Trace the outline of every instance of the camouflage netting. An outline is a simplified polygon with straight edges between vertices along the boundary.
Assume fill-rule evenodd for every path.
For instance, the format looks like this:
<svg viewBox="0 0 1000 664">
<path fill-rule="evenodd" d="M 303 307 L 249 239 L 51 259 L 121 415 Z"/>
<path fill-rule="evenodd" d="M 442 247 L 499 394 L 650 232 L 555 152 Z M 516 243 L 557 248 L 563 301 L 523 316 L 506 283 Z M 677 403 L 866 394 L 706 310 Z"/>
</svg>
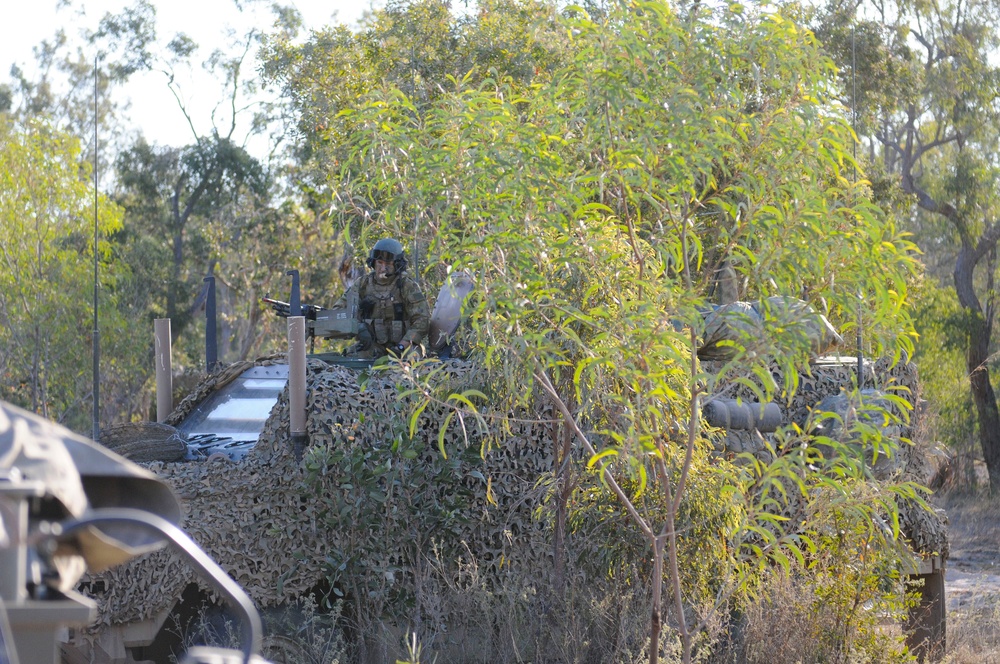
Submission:
<svg viewBox="0 0 1000 664">
<path fill-rule="evenodd" d="M 843 339 L 825 316 L 800 299 L 783 296 L 773 296 L 757 302 L 746 302 L 736 301 L 714 307 L 705 313 L 705 331 L 697 354 L 702 360 L 721 361 L 732 359 L 737 355 L 737 348 L 746 344 L 751 352 L 754 341 L 773 336 L 772 328 L 782 327 L 785 333 L 799 334 L 808 344 L 814 357 L 827 354 L 843 344 Z M 734 342 L 734 346 L 723 342 Z"/>
<path fill-rule="evenodd" d="M 774 399 L 783 412 L 785 424 L 793 422 L 805 429 L 813 411 L 823 402 L 829 404 L 832 397 L 839 397 L 857 379 L 857 359 L 850 357 L 824 357 L 811 364 L 809 373 L 800 374 L 798 390 L 790 401 L 779 396 Z M 919 441 L 915 441 L 916 413 L 911 412 L 901 425 L 889 427 L 887 434 L 910 441 L 901 445 L 895 457 L 888 459 L 883 456 L 873 469 L 877 478 L 884 480 L 911 481 L 926 486 L 931 477 L 931 470 Z M 901 510 L 901 530 L 916 552 L 926 555 L 938 555 L 946 559 L 949 551 L 946 516 L 942 510 L 930 512 L 916 505 L 906 504 Z M 866 361 L 862 364 L 866 388 L 885 394 L 896 394 L 914 405 L 920 401 L 919 384 L 916 365 L 902 360 L 894 365 L 890 358 L 882 358 L 874 362 Z M 775 436 L 754 431 L 731 431 L 712 438 L 718 453 L 751 453 L 761 457 L 766 456 L 768 443 L 775 445 Z M 726 396 L 753 402 L 758 398 L 747 386 L 740 386 Z M 713 373 L 720 370 L 722 363 L 702 362 L 703 369 Z M 783 380 L 780 370 L 774 368 L 771 373 L 775 383 L 780 386 Z M 850 423 L 850 417 L 841 412 L 846 422 Z"/>
<path fill-rule="evenodd" d="M 848 389 L 856 379 L 857 369 L 857 359 L 849 356 L 818 357 L 809 367 L 809 373 L 801 373 L 798 378 L 798 387 L 794 397 L 790 402 L 781 395 L 774 397 L 785 416 L 785 423 L 794 422 L 804 427 L 812 408 L 826 397 L 840 394 L 844 388 Z M 917 372 L 914 364 L 902 361 L 894 365 L 889 358 L 882 358 L 873 363 L 865 359 L 863 366 L 866 387 L 899 394 L 913 404 L 919 396 Z M 756 402 L 757 396 L 747 386 L 737 385 L 726 396 Z M 702 370 L 715 374 L 725 366 L 720 362 L 702 361 Z M 783 383 L 783 377 L 779 368 L 772 368 L 771 373 L 774 382 L 780 387 Z"/>
<path fill-rule="evenodd" d="M 183 527 L 250 595 L 259 608 L 282 604 L 317 586 L 329 572 L 329 553 L 338 546 L 338 533 L 329 531 L 322 519 L 330 517 L 303 497 L 310 452 L 302 464 L 295 459 L 288 438 L 287 391 L 275 406 L 256 447 L 241 462 L 157 463 L 146 466 L 172 485 L 187 510 Z M 475 498 L 473 519 L 456 519 L 451 533 L 472 545 L 480 566 L 499 570 L 515 548 L 518 565 L 536 565 L 551 556 L 548 528 L 531 517 L 545 492 L 535 486 L 538 477 L 551 469 L 543 434 L 531 434 L 531 424 L 524 424 L 501 448 L 480 460 L 478 443 L 467 449 L 482 468 L 459 479 L 467 494 Z M 365 446 L 389 446 L 395 436 L 389 421 L 401 406 L 395 384 L 400 376 L 387 372 L 373 372 L 363 390 L 358 386 L 359 372 L 309 359 L 307 376 L 309 448 L 346 451 Z M 105 580 L 108 591 L 97 598 L 100 612 L 94 631 L 113 623 L 125 623 L 149 618 L 170 606 L 195 576 L 184 560 L 169 551 L 159 551 L 94 578 Z M 438 416 L 429 408 L 422 417 L 416 435 L 421 452 L 417 460 L 432 463 L 438 458 Z M 457 422 L 448 429 L 446 447 L 451 455 L 468 447 Z M 453 360 L 446 363 L 447 373 L 458 385 L 473 371 L 469 363 Z M 402 550 L 386 550 L 386 568 L 405 562 Z M 490 480 L 492 506 L 487 504 L 487 476 Z M 337 486 L 327 486 L 327 496 L 337 495 Z M 467 471 L 477 464 L 468 462 L 460 466 Z M 215 378 L 213 390 L 225 383 Z M 212 389 L 200 389 L 202 398 Z M 332 481 L 342 477 L 331 472 Z"/>
<path fill-rule="evenodd" d="M 318 586 L 337 565 L 331 552 L 347 548 L 338 529 L 328 527 L 336 509 L 348 520 L 359 503 L 378 504 L 378 491 L 366 497 L 346 483 L 356 469 L 338 467 L 330 458 L 350 458 L 354 452 L 391 446 L 400 437 L 398 416 L 403 408 L 396 385 L 401 376 L 390 372 L 373 372 L 362 390 L 358 372 L 309 359 L 307 374 L 307 423 L 310 445 L 303 462 L 296 461 L 289 442 L 287 391 L 277 403 L 256 447 L 240 462 L 153 463 L 147 466 L 173 486 L 187 510 L 182 527 L 245 589 L 260 608 L 281 605 Z M 480 459 L 478 443 L 468 447 L 465 433 L 475 434 L 475 423 L 451 423 L 444 444 L 454 462 L 448 493 L 466 497 L 465 515 L 448 519 L 449 538 L 466 543 L 481 567 L 495 574 L 510 574 L 511 562 L 535 577 L 552 566 L 551 526 L 533 517 L 546 493 L 537 480 L 552 471 L 551 427 L 540 423 L 519 423 L 507 441 Z M 97 597 L 100 617 L 92 630 L 149 618 L 171 607 L 195 575 L 178 555 L 162 550 L 101 575 L 108 591 Z M 781 404 L 786 421 L 804 422 L 809 409 L 826 396 L 839 393 L 842 385 L 850 385 L 855 366 L 846 361 L 816 364 L 790 404 Z M 905 531 L 921 552 L 948 552 L 943 520 L 912 508 L 904 516 Z M 424 464 L 439 463 L 438 428 L 442 416 L 429 407 L 419 421 L 414 441 L 415 459 Z M 169 421 L 175 425 L 199 401 L 253 364 L 236 364 L 214 377 L 180 405 Z M 916 394 L 916 375 L 912 365 L 878 363 L 869 369 L 884 382 L 890 377 Z M 385 547 L 379 571 L 404 567 L 415 543 L 399 536 Z M 475 369 L 468 363 L 451 359 L 443 372 L 456 386 L 476 384 Z M 734 438 L 734 451 L 760 451 L 765 437 L 749 431 Z M 306 492 L 308 472 L 321 479 L 321 491 Z M 906 473 L 915 464 L 905 461 Z"/>
<path fill-rule="evenodd" d="M 188 450 L 184 435 L 172 426 L 153 422 L 123 423 L 100 431 L 101 444 L 127 459 L 138 462 L 175 461 L 182 459 Z"/>
</svg>

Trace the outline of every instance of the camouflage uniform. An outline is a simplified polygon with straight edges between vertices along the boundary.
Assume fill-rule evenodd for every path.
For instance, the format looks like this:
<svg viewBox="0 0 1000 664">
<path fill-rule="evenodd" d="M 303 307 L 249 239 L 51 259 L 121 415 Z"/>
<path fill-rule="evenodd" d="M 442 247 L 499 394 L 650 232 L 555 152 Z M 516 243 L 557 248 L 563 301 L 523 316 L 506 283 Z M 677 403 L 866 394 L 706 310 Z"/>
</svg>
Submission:
<svg viewBox="0 0 1000 664">
<path fill-rule="evenodd" d="M 370 272 L 360 277 L 333 307 L 346 307 L 352 289 L 358 293 L 358 318 L 365 328 L 356 344 L 349 349 L 349 353 L 363 356 L 378 357 L 386 354 L 388 350 L 403 342 L 419 345 L 428 334 L 430 317 L 426 298 L 415 282 L 402 274 L 394 275 L 386 285 L 377 283 L 374 272 Z"/>
</svg>

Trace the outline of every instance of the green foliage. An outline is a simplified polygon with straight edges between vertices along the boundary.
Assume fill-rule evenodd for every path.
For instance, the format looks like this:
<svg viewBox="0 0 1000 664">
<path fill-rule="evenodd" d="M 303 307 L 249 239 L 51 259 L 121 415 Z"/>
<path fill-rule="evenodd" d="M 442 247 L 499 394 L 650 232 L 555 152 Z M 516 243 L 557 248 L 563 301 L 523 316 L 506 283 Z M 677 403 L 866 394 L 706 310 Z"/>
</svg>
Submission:
<svg viewBox="0 0 1000 664">
<path fill-rule="evenodd" d="M 879 4 L 873 13 L 863 6 L 830 1 L 819 13 L 818 30 L 841 66 L 843 82 L 857 83 L 858 94 L 849 99 L 858 121 L 860 148 L 910 198 L 908 214 L 901 215 L 927 257 L 929 276 L 953 286 L 966 316 L 961 328 L 965 334 L 965 373 L 971 377 L 969 402 L 977 405 L 966 416 L 979 420 L 956 425 L 960 437 L 975 426 L 991 477 L 992 490 L 1000 488 L 1000 426 L 991 374 L 979 370 L 989 366 L 995 343 L 992 338 L 995 298 L 998 199 L 996 194 L 998 175 L 994 157 L 1000 129 L 1000 114 L 995 103 L 1000 75 L 995 59 L 1000 26 L 993 3 L 980 1 L 931 4 L 904 0 Z M 925 346 L 925 366 L 947 366 L 954 358 L 947 348 L 939 355 L 932 346 Z"/>
<path fill-rule="evenodd" d="M 863 20 L 853 15 L 854 7 L 832 2 L 827 11 L 819 14 L 815 28 L 817 37 L 836 62 L 846 64 L 839 71 L 840 86 L 845 104 L 857 109 L 856 127 L 859 134 L 866 135 L 877 128 L 880 120 L 878 109 L 905 104 L 914 100 L 913 90 L 921 75 L 907 39 L 908 31 L 905 26 L 881 20 Z"/>
<path fill-rule="evenodd" d="M 495 76 L 509 77 L 524 88 L 537 77 L 545 77 L 561 61 L 566 45 L 565 32 L 558 26 L 554 5 L 539 0 L 489 0 L 477 3 L 476 12 L 460 18 L 451 12 L 448 3 L 439 0 L 405 1 L 393 1 L 373 12 L 367 24 L 355 31 L 339 25 L 312 33 L 306 43 L 297 43 L 294 31 L 268 35 L 262 53 L 264 80 L 279 85 L 295 109 L 300 140 L 296 147 L 298 185 L 308 197 L 327 195 L 330 186 L 338 187 L 339 166 L 345 159 L 344 146 L 357 128 L 352 118 L 341 113 L 355 108 L 371 93 L 389 88 L 402 90 L 416 107 L 422 108 L 438 99 L 447 88 L 446 80 L 470 75 L 474 84 Z M 377 214 L 379 208 L 362 199 L 342 197 L 335 209 L 346 218 Z M 325 200 L 312 199 L 317 207 L 326 207 Z"/>
<path fill-rule="evenodd" d="M 886 645 L 892 642 L 881 633 L 879 627 L 888 618 L 900 623 L 905 616 L 906 602 L 904 591 L 905 574 L 901 570 L 898 552 L 873 541 L 870 520 L 864 510 L 845 510 L 836 505 L 827 510 L 819 504 L 827 521 L 824 535 L 817 542 L 818 555 L 804 572 L 808 574 L 807 586 L 810 591 L 802 596 L 811 598 L 810 614 L 820 618 L 813 620 L 806 638 L 813 644 L 810 650 L 814 661 L 846 661 L 850 653 L 864 661 L 903 661 L 901 643 L 895 642 L 895 654 Z M 854 498 L 863 498 L 865 491 L 861 489 Z"/>
<path fill-rule="evenodd" d="M 918 322 L 917 330 L 920 336 L 916 346 L 916 358 L 921 367 L 921 397 L 927 403 L 927 411 L 923 419 L 926 429 L 925 434 L 928 441 L 941 443 L 959 454 L 973 454 L 976 446 L 976 421 L 969 417 L 973 407 L 968 385 L 964 350 L 968 333 L 967 314 L 961 309 L 952 289 L 936 286 L 931 280 L 923 280 L 915 294 L 915 318 Z"/>
<path fill-rule="evenodd" d="M 268 174 L 227 136 L 217 133 L 179 149 L 136 144 L 119 158 L 119 193 L 129 226 L 104 225 L 118 256 L 137 268 L 130 281 L 110 267 L 103 274 L 120 310 L 175 316 L 175 333 L 193 317 L 202 276 L 217 269 L 232 296 L 227 313 L 242 357 L 259 345 L 257 296 L 280 285 L 284 268 L 310 265 L 306 298 L 315 300 L 332 279 L 334 240 L 342 226 L 351 242 L 387 233 L 427 250 L 430 263 L 420 276 L 435 285 L 449 271 L 468 270 L 479 286 L 468 303 L 470 354 L 490 372 L 481 390 L 439 394 L 419 375 L 378 442 L 353 438 L 350 422 L 333 436 L 336 444 L 311 449 L 303 492 L 334 537 L 327 552 L 331 580 L 354 601 L 355 621 L 403 613 L 420 602 L 413 571 L 435 547 L 447 561 L 461 558 L 460 527 L 476 516 L 473 492 L 491 483 L 480 471 L 480 446 L 449 448 L 444 433 L 458 430 L 474 441 L 490 418 L 486 445 L 505 442 L 519 416 L 558 422 L 574 446 L 560 469 L 538 480 L 552 490 L 549 517 L 558 524 L 563 489 L 571 510 L 568 548 L 580 553 L 601 537 L 595 556 L 579 560 L 634 593 L 670 579 L 698 629 L 729 599 L 750 603 L 773 569 L 804 580 L 836 617 L 829 648 L 867 648 L 852 631 L 867 618 L 857 607 L 882 598 L 899 558 L 896 498 L 915 498 L 912 486 L 874 488 L 868 461 L 896 452 L 879 427 L 864 420 L 820 441 L 789 427 L 767 455 L 723 461 L 711 454 L 697 418 L 700 399 L 746 387 L 763 399 L 792 394 L 810 358 L 799 321 L 769 314 L 774 334 L 756 344 L 739 343 L 737 358 L 711 374 L 694 358 L 714 276 L 724 262 L 736 269 L 742 298 L 802 297 L 850 333 L 862 298 L 866 352 L 913 355 L 907 288 L 914 271 L 913 244 L 871 200 L 872 184 L 854 178 L 853 135 L 838 103 L 837 72 L 810 32 L 777 7 L 679 7 L 661 2 L 619 2 L 591 14 L 528 0 L 484 1 L 469 18 L 454 19 L 443 2 L 391 3 L 356 34 L 342 28 L 317 33 L 296 46 L 291 21 L 266 47 L 266 76 L 284 87 L 299 113 L 301 181 L 309 209 L 267 207 Z M 5 386 L 68 418 L 83 375 L 66 354 L 79 357 L 85 270 L 84 188 L 75 178 L 76 154 L 41 131 L 38 149 L 9 131 L 4 134 L 4 191 L 41 193 L 29 206 L 0 197 L 4 237 L 27 238 L 26 219 L 56 230 L 35 243 L 47 260 L 33 263 L 29 245 L 3 246 L 39 279 L 15 281 L 23 269 L 7 269 L 2 299 L 0 343 L 42 363 L 14 365 L 11 354 L 0 358 Z M 124 316 L 116 314 L 114 363 L 134 377 Z M 993 177 L 987 162 L 961 157 L 954 171 L 982 183 Z M 442 412 L 440 436 L 416 437 L 418 425 L 431 405 Z M 677 564 L 657 579 L 647 565 L 650 543 L 660 563 L 665 544 Z M 148 24 L 140 14 L 130 28 L 125 14 L 109 38 L 142 37 Z M 870 58 L 871 71 L 890 71 L 889 54 L 907 57 L 899 43 Z M 42 306 L 57 323 L 40 335 L 25 303 Z M 848 565 L 852 588 L 836 588 L 829 571 Z M 989 196 L 968 194 L 961 201 L 964 210 L 994 204 Z M 193 45 L 180 39 L 169 46 L 176 57 L 190 56 Z M 671 624 L 688 626 L 684 610 Z M 954 192 L 957 178 L 938 187 Z M 238 81 L 237 62 L 225 71 Z"/>
<path fill-rule="evenodd" d="M 913 564 L 913 556 L 900 536 L 900 511 L 917 505 L 927 509 L 923 489 L 913 484 L 872 480 L 878 459 L 899 454 L 895 441 L 886 439 L 879 430 L 899 421 L 894 408 L 868 406 L 851 427 L 837 428 L 832 437 L 812 437 L 786 429 L 779 437 L 780 452 L 772 463 L 744 463 L 747 476 L 742 492 L 746 513 L 757 517 L 744 523 L 740 555 L 745 564 L 744 594 L 734 596 L 735 619 L 743 625 L 737 639 L 718 645 L 728 655 L 747 662 L 793 661 L 814 662 L 841 661 L 899 662 L 909 660 L 900 640 L 882 631 L 886 620 L 901 620 L 912 601 L 904 595 L 905 570 Z"/>
<path fill-rule="evenodd" d="M 795 563 L 791 575 L 775 571 L 765 574 L 761 593 L 741 613 L 742 628 L 738 642 L 725 644 L 723 648 L 730 660 L 756 664 L 775 662 L 801 662 L 805 664 L 860 661 L 875 664 L 890 664 L 913 661 L 898 637 L 886 635 L 885 622 L 902 619 L 907 603 L 898 573 L 890 567 L 883 566 L 870 552 L 851 555 L 825 556 L 812 562 L 806 568 Z M 843 540 L 861 534 L 845 530 Z"/>
<path fill-rule="evenodd" d="M 849 329 L 860 289 L 872 303 L 865 325 L 872 351 L 910 347 L 904 301 L 912 247 L 875 208 L 859 199 L 849 180 L 848 128 L 823 105 L 832 70 L 805 32 L 776 14 L 755 18 L 738 11 L 680 18 L 661 5 L 643 5 L 643 11 L 622 6 L 605 27 L 578 17 L 569 24 L 576 32 L 574 61 L 546 84 L 521 92 L 503 79 L 473 87 L 468 79 L 453 79 L 450 92 L 418 114 L 402 92 L 375 95 L 356 111 L 345 112 L 357 128 L 350 167 L 373 176 L 350 184 L 363 197 L 383 201 L 388 232 L 406 236 L 410 219 L 418 218 L 420 238 L 433 238 L 431 252 L 443 264 L 472 271 L 481 287 L 472 319 L 486 358 L 512 386 L 530 386 L 536 370 L 553 371 L 556 380 L 572 384 L 584 417 L 603 430 L 600 422 L 615 422 L 609 435 L 613 441 L 648 442 L 683 402 L 691 345 L 683 326 L 698 331 L 712 269 L 724 256 L 734 262 L 747 297 L 804 293 Z M 761 365 L 780 358 L 791 377 L 806 359 L 800 344 L 778 336 L 775 348 L 753 359 Z M 538 392 L 519 389 L 508 392 L 530 401 Z M 665 395 L 648 408 L 632 401 Z"/>
<path fill-rule="evenodd" d="M 739 529 L 746 519 L 744 508 L 731 498 L 732 480 L 737 473 L 735 469 L 701 451 L 695 463 L 675 521 L 675 527 L 679 534 L 678 564 L 684 569 L 683 588 L 685 600 L 697 607 L 711 607 L 716 597 L 730 595 L 737 580 L 733 575 L 733 554 L 739 538 Z M 590 472 L 583 477 L 571 503 L 571 547 L 577 560 L 576 565 L 592 578 L 606 577 L 619 587 L 628 587 L 649 573 L 636 563 L 649 557 L 649 544 L 631 524 L 621 503 L 603 487 L 598 472 Z M 637 483 L 626 483 L 626 488 L 636 507 L 653 522 L 662 522 L 670 508 L 661 492 L 648 490 Z M 674 482 L 679 477 L 681 457 L 675 460 Z M 645 471 L 649 477 L 656 474 L 651 466 Z"/>
<path fill-rule="evenodd" d="M 0 118 L 0 234 L 4 239 L 0 254 L 3 263 L 0 282 L 0 380 L 3 399 L 55 419 L 79 431 L 90 431 L 92 392 L 91 358 L 94 285 L 94 214 L 98 214 L 100 299 L 99 327 L 107 360 L 102 367 L 102 385 L 110 401 L 103 406 L 111 412 L 134 413 L 142 407 L 141 395 L 137 394 L 136 366 L 144 356 L 144 342 L 130 331 L 128 313 L 119 308 L 119 290 L 130 274 L 125 266 L 112 262 L 108 237 L 121 228 L 121 210 L 102 196 L 96 202 L 85 164 L 81 170 L 79 142 L 41 122 L 18 127 Z"/>
<path fill-rule="evenodd" d="M 804 297 L 849 331 L 856 323 L 858 293 L 863 294 L 865 340 L 870 354 L 912 354 L 912 324 L 904 304 L 915 265 L 913 246 L 867 198 L 868 183 L 853 183 L 852 133 L 834 103 L 835 71 L 809 33 L 777 11 L 758 13 L 743 6 L 678 14 L 669 4 L 647 2 L 615 4 L 601 23 L 570 9 L 563 24 L 572 37 L 564 65 L 528 88 L 501 72 L 483 81 L 475 74 L 450 76 L 435 98 L 414 100 L 403 83 L 376 89 L 340 115 L 350 130 L 351 153 L 342 163 L 340 200 L 363 200 L 383 213 L 374 219 L 380 232 L 428 244 L 434 273 L 467 269 L 479 285 L 469 303 L 473 354 L 490 369 L 492 406 L 527 413 L 547 403 L 569 428 L 597 476 L 648 542 L 678 538 L 677 549 L 705 567 L 684 566 L 678 586 L 688 602 L 709 597 L 720 577 L 738 587 L 775 562 L 786 568 L 816 553 L 815 535 L 784 516 L 790 505 L 811 504 L 817 487 L 834 487 L 847 496 L 851 484 L 868 480 L 863 464 L 843 446 L 831 448 L 838 462 L 824 471 L 780 454 L 773 465 L 748 458 L 745 472 L 706 461 L 695 422 L 698 393 L 724 393 L 736 383 L 755 386 L 761 399 L 794 392 L 809 351 L 797 323 L 774 316 L 774 334 L 715 373 L 702 372 L 694 358 L 714 271 L 726 260 L 735 268 L 746 300 L 778 295 Z M 709 490 L 719 497 L 713 519 L 682 509 Z M 873 426 L 860 425 L 869 444 L 885 455 L 892 447 Z M 611 507 L 591 496 L 598 524 Z M 782 386 L 770 378 L 775 364 L 786 379 Z"/>
<path fill-rule="evenodd" d="M 483 462 L 475 446 L 455 449 L 450 456 L 443 455 L 428 441 L 408 434 L 402 413 L 386 423 L 393 427 L 389 440 L 375 446 L 369 436 L 354 432 L 367 430 L 362 422 L 336 425 L 331 446 L 312 446 L 306 458 L 306 493 L 315 496 L 316 514 L 334 535 L 325 554 L 329 569 L 329 578 L 337 595 L 347 595 L 353 603 L 358 626 L 370 626 L 382 618 L 409 616 L 414 609 L 418 591 L 413 577 L 430 551 L 435 550 L 446 560 L 455 561 L 465 552 L 460 537 L 465 523 L 474 518 L 477 498 L 485 478 L 479 468 Z M 402 412 L 404 401 L 396 403 Z"/>
<path fill-rule="evenodd" d="M 204 347 L 204 328 L 196 316 L 205 299 L 204 276 L 216 273 L 221 326 L 220 360 L 244 359 L 261 344 L 260 299 L 296 261 L 297 247 L 306 244 L 300 232 L 286 232 L 301 227 L 303 219 L 291 205 L 284 215 L 269 207 L 271 183 L 261 163 L 229 139 L 213 135 L 183 148 L 151 146 L 141 138 L 117 156 L 118 183 L 117 200 L 125 210 L 126 227 L 114 237 L 116 254 L 135 269 L 134 287 L 130 292 L 134 308 L 146 312 L 149 321 L 156 317 L 169 317 L 180 364 L 198 364 Z"/>
<path fill-rule="evenodd" d="M 155 58 L 151 50 L 156 37 L 155 22 L 156 9 L 153 4 L 145 0 L 136 0 L 134 4 L 126 7 L 118 14 L 106 13 L 102 18 L 97 29 L 90 37 L 90 41 L 99 43 L 103 42 L 111 53 L 109 73 L 115 80 L 125 80 L 136 72 L 149 69 Z"/>
</svg>

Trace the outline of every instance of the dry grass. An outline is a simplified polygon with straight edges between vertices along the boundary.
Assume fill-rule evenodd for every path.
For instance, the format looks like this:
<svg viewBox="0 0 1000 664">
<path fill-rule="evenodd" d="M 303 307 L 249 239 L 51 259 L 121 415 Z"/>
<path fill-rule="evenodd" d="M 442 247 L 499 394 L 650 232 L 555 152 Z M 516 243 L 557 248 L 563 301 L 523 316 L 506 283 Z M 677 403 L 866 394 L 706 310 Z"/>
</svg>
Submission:
<svg viewBox="0 0 1000 664">
<path fill-rule="evenodd" d="M 649 597 L 600 591 L 595 588 L 572 586 L 561 610 L 546 599 L 546 594 L 521 583 L 506 586 L 486 585 L 471 554 L 457 572 L 439 560 L 428 561 L 421 581 L 419 642 L 424 656 L 409 655 L 409 661 L 492 662 L 548 661 L 581 664 L 642 661 Z M 947 647 L 944 664 L 1000 664 L 1000 499 L 990 499 L 983 491 L 951 491 L 934 496 L 934 503 L 948 512 L 951 551 L 946 578 L 948 586 Z M 872 647 L 853 650 L 853 654 L 838 651 L 837 643 L 829 640 L 840 620 L 831 606 L 815 603 L 809 589 L 779 575 L 768 588 L 767 598 L 749 607 L 738 624 L 721 625 L 710 662 L 721 664 L 782 664 L 841 661 L 900 662 L 898 622 L 885 623 L 876 627 L 883 638 L 872 641 Z M 296 648 L 294 657 L 275 657 L 275 661 L 327 661 L 304 659 L 302 653 L 320 642 L 298 629 L 286 635 L 280 646 L 291 642 Z M 413 632 L 387 634 L 386 652 L 407 656 L 402 642 Z M 374 657 L 370 661 L 394 661 L 387 657 Z"/>
<path fill-rule="evenodd" d="M 951 551 L 946 572 L 946 588 L 948 605 L 947 644 L 946 664 L 1000 664 L 1000 498 L 990 498 L 983 486 L 971 489 L 955 490 L 935 496 L 934 502 L 945 509 L 949 518 L 949 539 Z"/>
</svg>

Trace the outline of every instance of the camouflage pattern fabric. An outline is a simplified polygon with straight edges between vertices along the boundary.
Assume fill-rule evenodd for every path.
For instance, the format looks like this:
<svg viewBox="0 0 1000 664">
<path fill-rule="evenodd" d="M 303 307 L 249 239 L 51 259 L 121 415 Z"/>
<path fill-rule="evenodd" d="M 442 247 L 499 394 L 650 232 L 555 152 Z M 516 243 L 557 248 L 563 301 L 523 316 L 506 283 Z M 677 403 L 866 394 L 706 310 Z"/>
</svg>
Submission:
<svg viewBox="0 0 1000 664">
<path fill-rule="evenodd" d="M 843 340 L 826 317 L 802 300 L 784 296 L 773 296 L 758 302 L 731 302 L 713 308 L 705 313 L 705 331 L 698 350 L 699 359 L 711 361 L 729 360 L 736 357 L 739 347 L 744 347 L 751 356 L 756 352 L 754 347 L 756 343 L 772 336 L 770 328 L 781 327 L 785 334 L 797 335 L 809 346 L 812 356 L 816 357 L 831 352 L 843 344 Z"/>
<path fill-rule="evenodd" d="M 186 511 L 183 527 L 247 591 L 259 608 L 282 605 L 314 588 L 329 572 L 327 557 L 344 533 L 328 529 L 313 500 L 304 500 L 305 465 L 295 460 L 289 440 L 288 392 L 282 394 L 255 447 L 241 462 L 153 463 L 146 466 L 169 483 L 182 500 Z M 504 443 L 489 451 L 477 466 L 467 466 L 454 485 L 472 497 L 467 517 L 450 524 L 452 535 L 467 545 L 484 573 L 538 579 L 551 568 L 552 526 L 535 517 L 546 496 L 546 487 L 538 479 L 552 473 L 553 433 L 549 424 L 517 422 Z M 307 426 L 311 448 L 349 451 L 391 445 L 394 433 L 390 421 L 404 407 L 396 384 L 404 381 L 392 372 L 373 372 L 362 391 L 357 372 L 310 359 L 307 368 Z M 88 639 L 113 626 L 148 619 L 170 608 L 187 585 L 196 580 L 184 560 L 169 551 L 160 551 L 92 578 L 104 582 L 105 592 L 97 595 L 99 618 Z M 786 422 L 804 422 L 813 406 L 850 383 L 856 364 L 833 360 L 814 364 L 793 399 L 778 400 Z M 914 508 L 905 513 L 903 521 L 908 536 L 918 551 L 948 553 L 944 520 Z M 884 389 L 896 384 L 909 388 L 911 399 L 917 396 L 916 372 L 911 364 L 880 361 L 865 367 Z M 709 437 L 720 454 L 747 452 L 762 454 L 773 434 L 741 431 Z M 438 433 L 442 415 L 430 408 L 420 417 L 415 433 L 420 460 L 430 463 L 438 457 Z M 477 367 L 467 361 L 447 360 L 441 373 L 456 387 L 481 384 Z M 386 547 L 381 564 L 387 569 L 406 563 L 405 541 Z M 466 448 L 463 428 L 453 425 L 446 431 L 445 444 L 450 452 Z M 349 470 L 330 468 L 324 492 L 335 493 Z M 210 379 L 216 387 L 226 379 L 227 370 Z"/>
<path fill-rule="evenodd" d="M 829 405 L 845 402 L 845 386 L 851 386 L 856 379 L 858 368 L 857 357 L 827 356 L 818 358 L 798 377 L 799 387 L 792 399 L 785 394 L 777 394 L 776 400 L 783 413 L 785 423 L 794 423 L 804 429 L 814 422 L 824 400 Z M 893 458 L 881 457 L 873 469 L 876 478 L 881 480 L 912 481 L 925 486 L 930 479 L 931 469 L 919 444 L 912 442 L 919 427 L 918 412 L 915 408 L 901 425 L 893 425 L 885 434 L 904 441 Z M 929 513 L 915 504 L 901 507 L 901 529 L 916 553 L 948 557 L 947 517 L 940 509 Z M 874 362 L 865 359 L 862 364 L 864 383 L 872 394 L 892 393 L 901 396 L 911 404 L 919 404 L 920 394 L 916 366 L 904 359 L 894 364 L 890 358 L 881 358 Z M 718 453 L 730 456 L 745 452 L 750 453 L 765 461 L 776 444 L 774 435 L 757 431 L 722 430 L 710 433 L 709 438 Z M 748 402 L 758 398 L 748 386 L 739 386 L 727 395 Z M 718 373 L 722 363 L 702 362 L 702 369 L 710 373 Z M 777 385 L 783 385 L 783 376 L 778 368 L 772 366 L 771 375 Z M 846 411 L 841 414 L 851 426 L 850 417 Z"/>
<path fill-rule="evenodd" d="M 340 533 L 327 530 L 316 510 L 302 505 L 305 466 L 294 458 L 289 439 L 288 391 L 284 392 L 255 447 L 241 462 L 153 463 L 146 466 L 172 486 L 186 508 L 182 527 L 245 589 L 260 609 L 284 604 L 313 588 L 328 574 L 327 556 Z M 481 569 L 508 570 L 511 560 L 530 569 L 540 569 L 551 558 L 550 528 L 533 517 L 533 511 L 541 505 L 546 492 L 536 485 L 538 477 L 551 470 L 550 445 L 539 445 L 548 435 L 536 425 L 524 423 L 514 430 L 502 448 L 487 454 L 479 472 L 461 477 L 461 484 L 477 498 L 473 518 L 455 522 L 455 533 L 474 550 Z M 310 446 L 346 450 L 391 442 L 390 415 L 398 411 L 397 374 L 374 372 L 362 391 L 358 372 L 310 359 L 307 368 L 307 424 Z M 100 617 L 91 632 L 96 634 L 111 626 L 150 618 L 171 607 L 187 585 L 197 580 L 185 561 L 171 551 L 161 551 L 91 578 L 89 585 L 108 588 L 96 596 Z M 438 454 L 438 425 L 443 416 L 428 409 L 415 432 L 423 450 L 419 458 L 431 463 Z M 442 373 L 458 383 L 470 380 L 476 371 L 471 363 L 449 359 Z M 448 429 L 446 446 L 453 451 L 467 446 L 459 426 Z M 385 565 L 390 568 L 404 559 L 401 550 L 385 550 Z M 487 500 L 487 477 L 491 478 L 490 496 Z M 207 593 L 212 589 L 198 582 Z"/>
</svg>

